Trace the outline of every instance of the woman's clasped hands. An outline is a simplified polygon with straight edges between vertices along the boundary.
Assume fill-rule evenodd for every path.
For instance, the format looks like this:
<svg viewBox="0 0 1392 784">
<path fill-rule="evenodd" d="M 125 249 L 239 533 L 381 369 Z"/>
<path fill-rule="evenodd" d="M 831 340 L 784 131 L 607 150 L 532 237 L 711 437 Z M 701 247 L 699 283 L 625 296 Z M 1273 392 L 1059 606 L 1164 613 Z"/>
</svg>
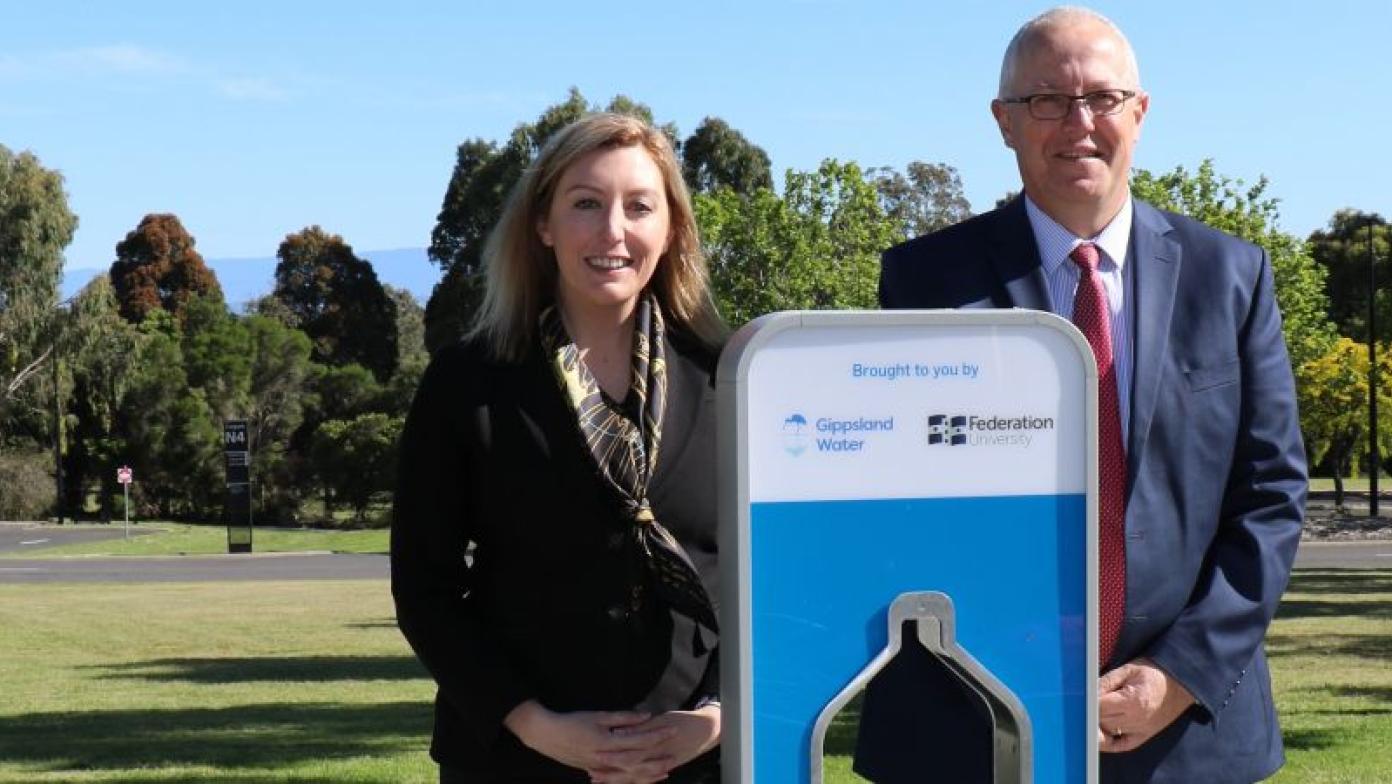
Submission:
<svg viewBox="0 0 1392 784">
<path fill-rule="evenodd" d="M 585 770 L 594 784 L 647 784 L 664 780 L 673 769 L 693 759 L 716 745 L 720 734 L 720 706 L 710 705 L 691 711 L 671 711 L 655 715 L 628 711 L 609 712 L 589 711 L 563 713 L 548 710 L 533 700 L 520 705 L 508 715 L 504 723 L 523 743 L 540 753 L 569 766 Z"/>
</svg>

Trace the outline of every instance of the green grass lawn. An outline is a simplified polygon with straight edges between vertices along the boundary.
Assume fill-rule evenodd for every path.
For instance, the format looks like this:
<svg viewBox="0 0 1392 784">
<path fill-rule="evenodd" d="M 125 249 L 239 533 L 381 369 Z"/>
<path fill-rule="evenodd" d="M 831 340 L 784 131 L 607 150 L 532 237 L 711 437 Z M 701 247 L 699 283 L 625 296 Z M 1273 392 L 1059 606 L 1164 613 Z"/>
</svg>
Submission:
<svg viewBox="0 0 1392 784">
<path fill-rule="evenodd" d="M 1355 784 L 1392 783 L 1392 570 L 1363 571 L 1349 570 L 1297 571 L 1268 638 L 1268 649 L 1289 764 L 1271 780 L 1274 784 Z"/>
<path fill-rule="evenodd" d="M 1369 489 L 1370 482 L 1367 476 L 1345 478 L 1344 483 L 1345 490 L 1358 491 L 1365 491 Z M 1311 477 L 1309 482 L 1311 490 L 1320 491 L 1331 491 L 1335 490 L 1333 478 L 1327 477 Z M 1379 474 L 1379 493 L 1392 491 L 1392 477 Z"/>
<path fill-rule="evenodd" d="M 38 549 L 4 552 L 0 557 L 36 558 L 78 555 L 142 555 L 211 554 L 228 552 L 227 529 L 221 525 L 197 525 L 169 522 L 148 522 L 130 526 L 130 538 L 78 543 Z M 255 552 L 287 552 L 324 551 L 354 553 L 387 553 L 389 530 L 385 529 L 362 529 L 358 530 L 271 528 L 255 527 L 253 531 L 253 548 Z M 107 530 L 122 531 L 124 526 L 120 523 L 95 526 Z"/>
<path fill-rule="evenodd" d="M 437 774 L 427 755 L 433 687 L 396 630 L 386 584 L 381 581 L 264 583 L 0 585 L 0 778 L 4 782 L 433 782 Z"/>
<path fill-rule="evenodd" d="M 436 771 L 426 755 L 433 688 L 395 628 L 390 599 L 383 581 L 261 583 L 0 585 L 0 782 L 422 782 L 434 781 Z M 1392 605 L 1392 571 L 1298 571 L 1271 633 L 1268 644 L 1290 762 L 1273 782 L 1346 784 L 1392 782 Z M 859 782 L 848 770 L 855 726 L 852 705 L 829 734 L 828 783 Z"/>
</svg>

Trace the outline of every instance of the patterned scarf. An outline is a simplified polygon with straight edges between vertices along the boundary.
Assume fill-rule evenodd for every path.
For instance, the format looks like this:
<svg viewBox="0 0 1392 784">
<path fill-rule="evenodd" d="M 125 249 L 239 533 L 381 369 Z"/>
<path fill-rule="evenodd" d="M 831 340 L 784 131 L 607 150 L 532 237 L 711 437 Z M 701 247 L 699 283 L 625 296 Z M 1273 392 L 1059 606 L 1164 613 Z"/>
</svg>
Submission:
<svg viewBox="0 0 1392 784">
<path fill-rule="evenodd" d="M 652 577 L 659 598 L 670 608 L 714 632 L 719 631 L 713 605 L 687 553 L 673 535 L 655 518 L 646 495 L 658 458 L 666 399 L 667 373 L 662 313 L 651 294 L 645 293 L 636 306 L 632 371 L 629 399 L 622 404 L 637 415 L 637 422 L 607 402 L 595 378 L 581 360 L 578 347 L 570 339 L 556 306 L 547 307 L 539 317 L 541 342 L 569 404 L 576 412 L 579 429 L 603 480 L 617 493 L 631 522 L 630 534 Z M 698 631 L 694 647 L 703 648 Z"/>
</svg>

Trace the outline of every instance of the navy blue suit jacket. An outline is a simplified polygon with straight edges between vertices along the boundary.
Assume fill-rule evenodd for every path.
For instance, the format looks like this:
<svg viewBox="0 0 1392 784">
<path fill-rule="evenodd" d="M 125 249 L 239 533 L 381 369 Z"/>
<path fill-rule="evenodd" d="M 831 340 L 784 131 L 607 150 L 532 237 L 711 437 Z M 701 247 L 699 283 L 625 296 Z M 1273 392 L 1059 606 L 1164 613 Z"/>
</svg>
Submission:
<svg viewBox="0 0 1392 784">
<path fill-rule="evenodd" d="M 1125 619 L 1109 669 L 1139 657 L 1149 657 L 1185 686 L 1200 703 L 1135 752 L 1101 755 L 1102 782 L 1251 783 L 1272 774 L 1284 760 L 1262 640 L 1287 583 L 1299 539 L 1307 487 L 1305 456 L 1299 429 L 1292 373 L 1283 338 L 1269 258 L 1260 248 L 1186 218 L 1136 201 L 1125 278 L 1125 297 L 1133 316 L 1134 363 L 1131 396 L 1126 514 L 1127 586 Z M 888 250 L 883 257 L 879 299 L 884 308 L 1016 307 L 1050 311 L 1049 293 L 1022 198 L 1006 206 Z"/>
</svg>

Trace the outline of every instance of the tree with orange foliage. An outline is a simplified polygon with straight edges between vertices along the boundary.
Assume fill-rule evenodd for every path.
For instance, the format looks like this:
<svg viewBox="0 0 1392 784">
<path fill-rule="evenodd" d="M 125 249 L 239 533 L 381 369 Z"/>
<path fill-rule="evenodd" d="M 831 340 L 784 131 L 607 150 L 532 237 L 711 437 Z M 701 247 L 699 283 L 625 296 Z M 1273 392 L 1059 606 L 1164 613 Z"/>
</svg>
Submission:
<svg viewBox="0 0 1392 784">
<path fill-rule="evenodd" d="M 396 307 L 381 285 L 370 262 L 357 257 L 341 236 L 329 233 L 314 225 L 287 236 L 277 251 L 276 284 L 273 296 L 293 315 L 294 325 L 305 332 L 312 341 L 314 361 L 333 366 L 357 363 L 370 370 L 379 382 L 386 382 L 396 369 L 398 360 Z"/>
<path fill-rule="evenodd" d="M 153 310 L 162 309 L 172 314 L 182 324 L 185 305 L 196 296 L 222 301 L 223 294 L 215 276 L 195 249 L 195 241 L 174 214 L 148 214 L 116 247 L 117 260 L 111 266 L 110 275 L 122 316 L 132 323 L 140 323 Z"/>
</svg>

